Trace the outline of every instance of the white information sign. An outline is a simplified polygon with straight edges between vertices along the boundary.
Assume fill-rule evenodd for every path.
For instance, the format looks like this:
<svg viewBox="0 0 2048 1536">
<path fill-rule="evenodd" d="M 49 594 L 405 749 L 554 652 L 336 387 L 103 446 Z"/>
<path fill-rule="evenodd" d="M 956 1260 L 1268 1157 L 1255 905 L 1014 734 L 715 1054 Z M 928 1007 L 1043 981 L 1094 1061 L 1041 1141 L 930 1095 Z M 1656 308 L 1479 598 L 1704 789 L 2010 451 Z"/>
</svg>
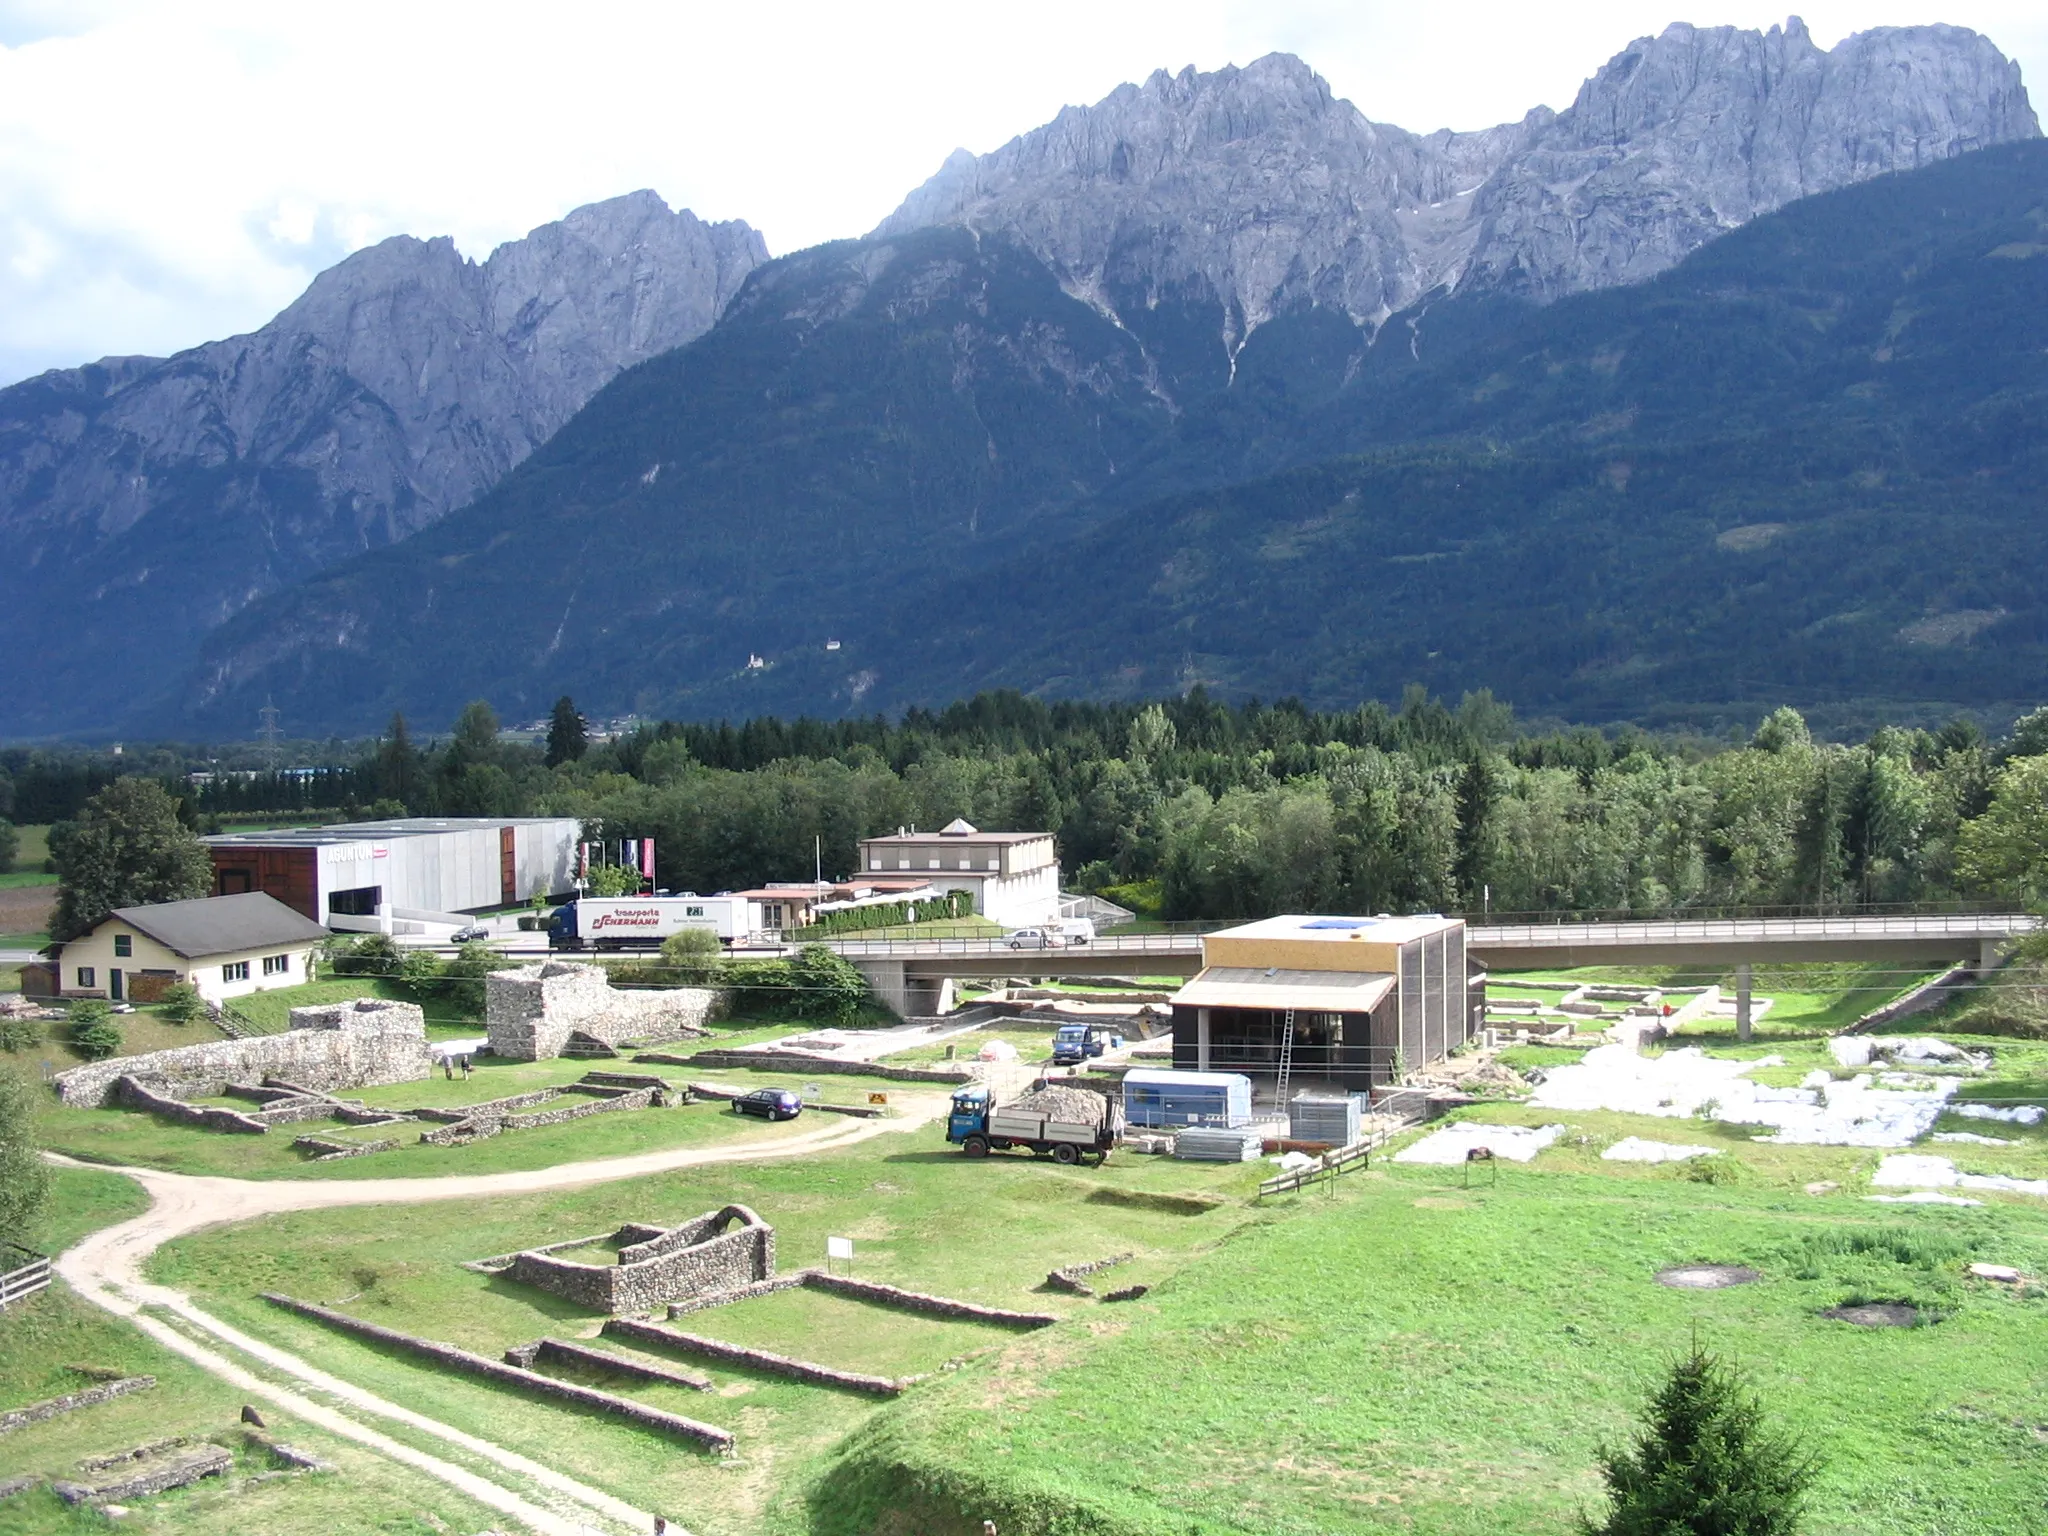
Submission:
<svg viewBox="0 0 2048 1536">
<path fill-rule="evenodd" d="M 837 1236 L 827 1236 L 827 1255 L 829 1259 L 842 1259 L 851 1260 L 854 1256 L 854 1246 L 851 1239 Z"/>
</svg>

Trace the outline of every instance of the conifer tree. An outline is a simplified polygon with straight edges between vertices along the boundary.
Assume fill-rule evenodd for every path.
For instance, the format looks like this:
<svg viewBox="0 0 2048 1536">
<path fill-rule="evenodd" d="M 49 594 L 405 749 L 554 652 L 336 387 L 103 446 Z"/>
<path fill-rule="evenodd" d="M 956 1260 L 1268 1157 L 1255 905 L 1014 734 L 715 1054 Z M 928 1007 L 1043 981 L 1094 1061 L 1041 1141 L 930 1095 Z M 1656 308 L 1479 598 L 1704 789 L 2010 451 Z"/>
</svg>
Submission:
<svg viewBox="0 0 2048 1536">
<path fill-rule="evenodd" d="M 1602 1522 L 1581 1521 L 1582 1536 L 1789 1536 L 1799 1528 L 1804 1498 L 1818 1470 L 1815 1456 L 1791 1436 L 1766 1426 L 1761 1403 L 1748 1391 L 1734 1371 L 1695 1345 L 1690 1355 L 1676 1363 L 1648 1404 L 1645 1424 L 1629 1448 L 1605 1453 L 1601 1462 L 1612 1508 Z"/>
</svg>

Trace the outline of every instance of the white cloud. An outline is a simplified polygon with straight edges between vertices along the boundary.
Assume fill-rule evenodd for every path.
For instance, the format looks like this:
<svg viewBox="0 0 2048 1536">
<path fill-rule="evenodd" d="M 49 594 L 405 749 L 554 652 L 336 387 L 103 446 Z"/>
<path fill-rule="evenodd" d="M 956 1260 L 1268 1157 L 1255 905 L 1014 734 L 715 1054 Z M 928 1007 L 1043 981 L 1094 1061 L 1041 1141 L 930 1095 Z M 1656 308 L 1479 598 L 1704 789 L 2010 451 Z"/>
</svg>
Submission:
<svg viewBox="0 0 2048 1536">
<path fill-rule="evenodd" d="M 1455 7 L 1358 0 L 1062 0 L 998 7 L 916 0 L 862 7 L 799 0 L 772 8 L 619 0 L 591 4 L 267 3 L 0 0 L 0 381 L 114 352 L 164 352 L 259 325 L 347 250 L 396 233 L 449 234 L 474 257 L 579 204 L 645 186 L 707 218 L 747 218 L 779 252 L 869 228 L 959 144 L 979 151 L 1158 67 L 1216 67 L 1280 48 L 1298 52 L 1371 116 L 1415 129 L 1477 127 L 1569 100 L 1584 76 L 1633 37 L 1662 29 L 1671 8 L 1611 0 L 1542 7 L 1477 0 Z M 2048 19 L 2036 1 L 1988 0 L 1943 18 L 1984 31 L 2023 63 L 2048 72 Z M 1862 27 L 1928 19 L 1900 5 L 1820 5 L 1806 17 L 1822 44 Z M 1739 4 L 1712 18 L 1753 27 L 1783 19 L 1768 9 Z"/>
</svg>

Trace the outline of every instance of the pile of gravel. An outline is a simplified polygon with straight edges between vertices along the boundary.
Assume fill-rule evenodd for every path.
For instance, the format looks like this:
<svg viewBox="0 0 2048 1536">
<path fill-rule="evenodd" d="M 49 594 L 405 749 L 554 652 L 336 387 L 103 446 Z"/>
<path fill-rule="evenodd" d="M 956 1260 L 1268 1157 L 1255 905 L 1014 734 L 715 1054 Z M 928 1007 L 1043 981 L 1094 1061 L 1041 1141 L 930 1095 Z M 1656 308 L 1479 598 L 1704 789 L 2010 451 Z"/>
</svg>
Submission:
<svg viewBox="0 0 2048 1536">
<path fill-rule="evenodd" d="M 1102 1095 L 1089 1090 L 1048 1084 L 1000 1107 L 1007 1111 L 1039 1115 L 1058 1120 L 1086 1124 L 1101 1124 L 1106 1113 L 1106 1101 Z"/>
</svg>

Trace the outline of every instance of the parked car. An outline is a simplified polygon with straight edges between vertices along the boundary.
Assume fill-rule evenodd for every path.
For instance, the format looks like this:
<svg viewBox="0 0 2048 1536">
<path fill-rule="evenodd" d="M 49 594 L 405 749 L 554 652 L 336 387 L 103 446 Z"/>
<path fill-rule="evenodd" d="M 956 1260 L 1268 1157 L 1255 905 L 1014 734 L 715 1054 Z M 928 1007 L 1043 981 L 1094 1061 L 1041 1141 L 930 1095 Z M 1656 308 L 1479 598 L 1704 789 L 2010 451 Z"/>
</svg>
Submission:
<svg viewBox="0 0 2048 1536">
<path fill-rule="evenodd" d="M 1008 947 L 1014 950 L 1040 950 L 1064 947 L 1067 940 L 1057 931 L 1044 928 L 1032 927 L 1015 930 L 1008 937 Z"/>
<path fill-rule="evenodd" d="M 732 1102 L 733 1112 L 745 1115 L 753 1115 L 772 1120 L 795 1119 L 803 1108 L 801 1096 L 793 1090 L 774 1088 L 761 1088 L 737 1097 Z"/>
<path fill-rule="evenodd" d="M 493 935 L 490 926 L 480 922 L 470 924 L 456 930 L 451 936 L 450 943 L 461 944 L 489 939 Z"/>
</svg>

